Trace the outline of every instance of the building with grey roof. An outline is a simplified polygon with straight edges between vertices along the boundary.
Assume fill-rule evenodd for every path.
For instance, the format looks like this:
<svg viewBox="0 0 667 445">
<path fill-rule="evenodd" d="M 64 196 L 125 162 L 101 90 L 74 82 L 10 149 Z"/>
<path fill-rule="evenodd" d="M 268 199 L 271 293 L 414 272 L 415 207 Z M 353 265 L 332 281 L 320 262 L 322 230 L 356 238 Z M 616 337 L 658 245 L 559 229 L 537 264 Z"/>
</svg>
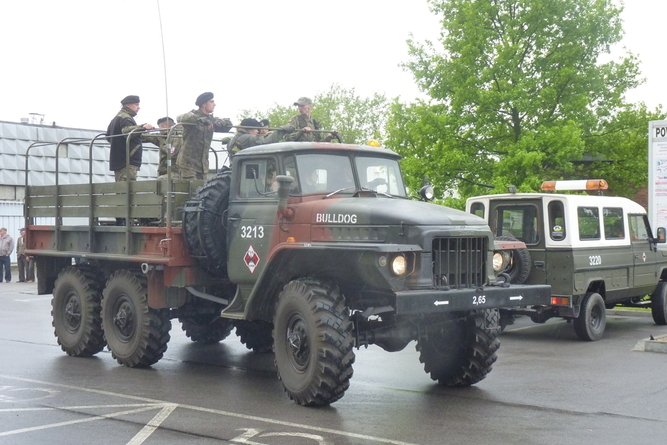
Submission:
<svg viewBox="0 0 667 445">
<path fill-rule="evenodd" d="M 24 226 L 23 213 L 23 200 L 25 195 L 26 175 L 28 185 L 48 185 L 56 183 L 56 161 L 57 165 L 59 184 L 89 183 L 90 160 L 90 141 L 105 132 L 100 130 L 60 127 L 37 124 L 0 121 L 0 227 L 6 227 L 10 235 L 16 240 L 19 235 L 19 229 Z M 102 140 L 92 146 L 92 174 L 93 182 L 114 182 L 114 175 L 109 169 L 109 144 Z M 145 143 L 138 179 L 153 179 L 157 177 L 158 149 L 153 144 Z M 12 261 L 16 262 L 15 251 L 12 255 Z"/>
</svg>

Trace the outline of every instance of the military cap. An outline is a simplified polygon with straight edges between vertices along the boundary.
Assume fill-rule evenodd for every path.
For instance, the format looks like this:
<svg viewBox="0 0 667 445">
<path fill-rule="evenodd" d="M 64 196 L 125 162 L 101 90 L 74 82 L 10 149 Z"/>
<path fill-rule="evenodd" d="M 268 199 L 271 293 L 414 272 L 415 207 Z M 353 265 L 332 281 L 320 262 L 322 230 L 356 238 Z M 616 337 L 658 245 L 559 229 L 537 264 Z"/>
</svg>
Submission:
<svg viewBox="0 0 667 445">
<path fill-rule="evenodd" d="M 294 105 L 298 106 L 307 105 L 312 105 L 313 103 L 311 99 L 307 97 L 300 97 L 295 103 L 294 101 Z"/>
<path fill-rule="evenodd" d="M 255 127 L 259 128 L 263 126 L 256 119 L 250 118 L 246 118 L 241 121 L 240 126 L 243 127 Z"/>
<path fill-rule="evenodd" d="M 200 106 L 214 98 L 214 94 L 211 92 L 204 92 L 197 97 L 196 102 L 195 101 L 196 106 Z"/>
<path fill-rule="evenodd" d="M 165 122 L 168 122 L 172 124 L 172 125 L 175 123 L 173 119 L 170 117 L 166 116 L 161 118 L 160 117 L 157 121 L 158 126 L 159 125 Z"/>
<path fill-rule="evenodd" d="M 124 105 L 139 103 L 140 103 L 140 99 L 139 96 L 135 95 L 128 95 L 121 100 L 121 104 Z"/>
</svg>

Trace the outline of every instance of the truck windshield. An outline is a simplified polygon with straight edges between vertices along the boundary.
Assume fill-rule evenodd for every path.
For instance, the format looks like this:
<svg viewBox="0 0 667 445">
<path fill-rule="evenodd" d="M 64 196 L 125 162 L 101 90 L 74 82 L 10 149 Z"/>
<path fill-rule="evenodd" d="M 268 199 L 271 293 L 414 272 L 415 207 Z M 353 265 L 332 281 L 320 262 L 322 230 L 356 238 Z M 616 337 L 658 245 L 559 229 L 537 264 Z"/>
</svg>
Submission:
<svg viewBox="0 0 667 445">
<path fill-rule="evenodd" d="M 398 164 L 396 160 L 378 157 L 357 157 L 351 158 L 345 154 L 318 153 L 297 155 L 296 160 L 300 189 L 302 194 L 326 194 L 334 192 L 353 194 L 359 190 L 372 190 L 382 194 L 388 194 L 396 196 L 405 197 L 406 195 Z M 356 182 L 351 159 L 353 159 L 359 176 Z"/>
</svg>

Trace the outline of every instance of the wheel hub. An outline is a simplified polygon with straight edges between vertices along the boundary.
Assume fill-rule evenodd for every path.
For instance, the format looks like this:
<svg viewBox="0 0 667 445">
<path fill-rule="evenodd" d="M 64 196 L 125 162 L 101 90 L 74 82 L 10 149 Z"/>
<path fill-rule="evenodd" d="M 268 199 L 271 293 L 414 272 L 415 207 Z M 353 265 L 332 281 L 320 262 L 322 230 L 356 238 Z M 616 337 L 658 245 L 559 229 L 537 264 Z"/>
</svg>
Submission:
<svg viewBox="0 0 667 445">
<path fill-rule="evenodd" d="M 134 317 L 132 308 L 126 301 L 119 306 L 117 311 L 113 318 L 114 325 L 118 328 L 119 333 L 127 339 L 127 338 L 131 337 L 133 330 Z"/>
<path fill-rule="evenodd" d="M 301 319 L 293 321 L 287 331 L 287 341 L 292 360 L 298 369 L 303 369 L 308 366 L 309 358 L 309 352 L 308 337 L 305 325 Z"/>
<path fill-rule="evenodd" d="M 68 298 L 64 310 L 64 315 L 66 323 L 70 332 L 75 332 L 79 328 L 81 320 L 81 310 L 79 302 L 76 296 L 73 295 Z"/>
</svg>

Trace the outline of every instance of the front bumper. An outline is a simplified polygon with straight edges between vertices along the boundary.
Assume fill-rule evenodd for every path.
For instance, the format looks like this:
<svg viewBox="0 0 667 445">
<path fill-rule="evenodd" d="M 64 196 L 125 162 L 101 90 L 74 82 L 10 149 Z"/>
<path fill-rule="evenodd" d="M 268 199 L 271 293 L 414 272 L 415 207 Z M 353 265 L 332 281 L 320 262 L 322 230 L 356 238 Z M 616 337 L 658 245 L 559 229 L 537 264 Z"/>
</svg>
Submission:
<svg viewBox="0 0 667 445">
<path fill-rule="evenodd" d="M 433 289 L 400 291 L 396 292 L 395 303 L 396 315 L 409 315 L 484 309 L 523 307 L 537 305 L 549 305 L 551 295 L 551 285 L 512 285 L 508 287 L 487 286 L 479 289 L 462 289 L 440 290 Z"/>
</svg>

